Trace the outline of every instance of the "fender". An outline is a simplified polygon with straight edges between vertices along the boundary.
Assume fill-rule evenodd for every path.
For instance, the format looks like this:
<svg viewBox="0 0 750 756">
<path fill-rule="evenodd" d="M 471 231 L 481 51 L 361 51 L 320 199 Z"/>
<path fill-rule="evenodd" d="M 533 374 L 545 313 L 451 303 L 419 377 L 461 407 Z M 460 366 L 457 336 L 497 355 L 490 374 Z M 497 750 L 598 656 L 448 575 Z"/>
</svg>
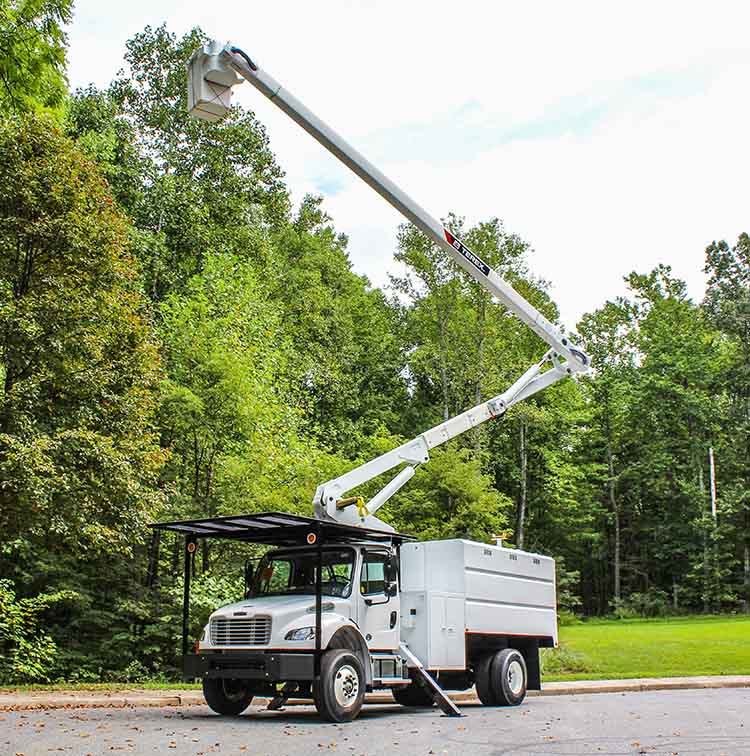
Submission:
<svg viewBox="0 0 750 756">
<path fill-rule="evenodd" d="M 370 653 L 365 639 L 357 626 L 351 620 L 347 620 L 347 624 L 341 627 L 335 632 L 326 645 L 326 649 L 347 649 L 352 651 L 358 655 L 363 665 L 365 672 L 366 683 L 369 687 L 372 683 L 372 666 L 370 662 Z"/>
</svg>

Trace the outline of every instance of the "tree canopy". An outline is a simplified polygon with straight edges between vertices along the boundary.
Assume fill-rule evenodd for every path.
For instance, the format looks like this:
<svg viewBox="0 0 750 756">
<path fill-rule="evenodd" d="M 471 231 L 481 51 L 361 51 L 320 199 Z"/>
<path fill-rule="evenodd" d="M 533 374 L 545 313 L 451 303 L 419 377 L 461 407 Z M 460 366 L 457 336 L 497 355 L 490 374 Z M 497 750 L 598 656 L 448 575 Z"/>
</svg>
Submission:
<svg viewBox="0 0 750 756">
<path fill-rule="evenodd" d="M 67 93 L 66 64 L 67 37 L 63 27 L 71 21 L 73 0 L 0 0 L 0 107 L 15 112 L 22 112 L 34 108 L 55 108 L 61 105 Z"/>
</svg>

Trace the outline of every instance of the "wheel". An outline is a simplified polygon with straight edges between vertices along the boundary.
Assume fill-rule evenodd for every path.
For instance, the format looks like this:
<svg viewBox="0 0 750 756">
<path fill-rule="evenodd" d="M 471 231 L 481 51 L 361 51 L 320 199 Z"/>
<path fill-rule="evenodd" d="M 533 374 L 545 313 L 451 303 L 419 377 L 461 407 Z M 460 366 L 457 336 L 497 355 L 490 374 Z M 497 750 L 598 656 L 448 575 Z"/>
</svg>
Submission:
<svg viewBox="0 0 750 756">
<path fill-rule="evenodd" d="M 516 706 L 522 703 L 525 697 L 527 688 L 527 671 L 525 661 L 521 653 L 515 649 L 508 648 L 498 652 L 493 656 L 490 669 L 490 680 L 497 704 L 505 706 Z"/>
<path fill-rule="evenodd" d="M 365 678 L 363 666 L 358 656 L 348 649 L 331 649 L 323 654 L 321 661 L 320 680 L 314 686 L 313 695 L 315 706 L 321 717 L 332 722 L 344 722 L 353 720 L 359 713 L 364 702 L 365 688 Z"/>
<path fill-rule="evenodd" d="M 208 678 L 203 680 L 203 692 L 206 702 L 211 709 L 219 714 L 229 716 L 236 716 L 242 713 L 250 704 L 253 697 L 253 693 L 244 681 L 232 679 Z"/>
<path fill-rule="evenodd" d="M 491 652 L 480 658 L 475 670 L 475 684 L 477 695 L 483 705 L 489 706 L 497 705 L 498 701 L 495 695 L 493 687 L 491 684 L 491 667 L 494 656 Z"/>
<path fill-rule="evenodd" d="M 394 700 L 400 705 L 408 707 L 432 707 L 434 704 L 434 700 L 427 690 L 421 685 L 413 681 L 410 685 L 391 688 Z"/>
</svg>

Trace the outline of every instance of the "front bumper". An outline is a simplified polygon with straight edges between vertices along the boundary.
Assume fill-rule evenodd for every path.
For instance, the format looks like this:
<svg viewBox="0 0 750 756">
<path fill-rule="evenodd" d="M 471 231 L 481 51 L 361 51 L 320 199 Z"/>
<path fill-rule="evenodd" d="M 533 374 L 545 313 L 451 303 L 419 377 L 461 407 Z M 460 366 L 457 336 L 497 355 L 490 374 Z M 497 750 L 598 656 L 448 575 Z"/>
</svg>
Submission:
<svg viewBox="0 0 750 756">
<path fill-rule="evenodd" d="M 228 653 L 204 653 L 183 655 L 183 677 L 187 680 L 198 678 L 224 678 L 265 681 L 269 682 L 304 681 L 313 680 L 315 675 L 315 655 L 311 653 L 293 653 L 256 651 L 236 652 Z"/>
</svg>

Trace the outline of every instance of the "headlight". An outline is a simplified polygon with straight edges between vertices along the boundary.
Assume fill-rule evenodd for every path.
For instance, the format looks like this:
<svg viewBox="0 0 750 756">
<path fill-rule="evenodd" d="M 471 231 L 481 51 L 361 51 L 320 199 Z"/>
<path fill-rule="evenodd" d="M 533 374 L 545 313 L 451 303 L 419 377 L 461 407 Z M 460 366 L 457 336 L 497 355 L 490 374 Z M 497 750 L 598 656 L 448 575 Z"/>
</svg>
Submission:
<svg viewBox="0 0 750 756">
<path fill-rule="evenodd" d="M 285 640 L 292 641 L 302 641 L 313 640 L 315 637 L 315 627 L 302 627 L 288 632 L 285 636 Z"/>
</svg>

